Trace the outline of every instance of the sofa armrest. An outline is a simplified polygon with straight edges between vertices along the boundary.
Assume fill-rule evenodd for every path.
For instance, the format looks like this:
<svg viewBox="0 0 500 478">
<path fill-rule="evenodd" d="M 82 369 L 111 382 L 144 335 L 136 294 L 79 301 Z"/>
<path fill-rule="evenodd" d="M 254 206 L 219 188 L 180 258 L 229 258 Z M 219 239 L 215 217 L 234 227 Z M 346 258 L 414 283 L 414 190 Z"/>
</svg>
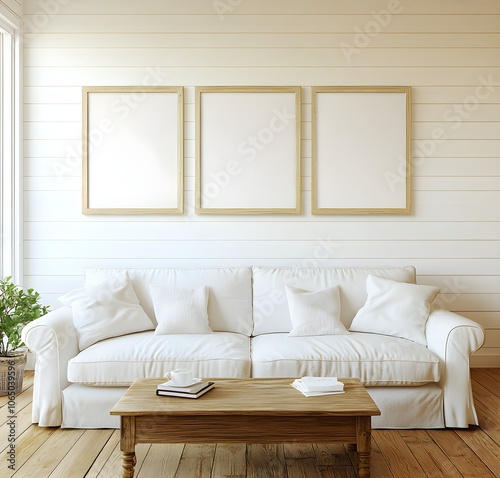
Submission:
<svg viewBox="0 0 500 478">
<path fill-rule="evenodd" d="M 33 392 L 33 404 L 32 421 L 42 426 L 60 426 L 62 422 L 62 390 L 69 385 L 67 378 L 68 361 L 79 353 L 77 334 L 73 324 L 72 315 L 72 309 L 68 307 L 61 307 L 32 322 L 25 326 L 22 332 L 22 339 L 36 357 Z"/>
<path fill-rule="evenodd" d="M 471 354 L 480 348 L 484 340 L 484 330 L 478 323 L 454 313 L 444 310 L 436 310 L 431 312 L 426 327 L 426 333 L 428 349 L 440 359 L 440 385 L 444 391 L 444 414 L 446 427 L 460 427 L 465 428 L 472 424 L 478 424 L 477 416 L 474 407 L 470 377 L 469 359 Z"/>
</svg>

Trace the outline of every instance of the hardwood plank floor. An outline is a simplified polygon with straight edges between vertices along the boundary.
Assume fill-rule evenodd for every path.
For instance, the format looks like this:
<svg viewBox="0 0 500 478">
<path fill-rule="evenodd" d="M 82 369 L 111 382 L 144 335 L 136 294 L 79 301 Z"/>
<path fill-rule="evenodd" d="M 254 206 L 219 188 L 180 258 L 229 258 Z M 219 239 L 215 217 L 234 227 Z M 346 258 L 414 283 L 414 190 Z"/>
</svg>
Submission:
<svg viewBox="0 0 500 478">
<path fill-rule="evenodd" d="M 373 478 L 473 478 L 500 477 L 500 369 L 472 369 L 473 392 L 480 425 L 466 429 L 426 430 L 374 430 L 372 436 L 372 460 L 371 473 Z M 136 446 L 137 461 L 136 478 L 355 478 L 355 454 L 342 445 L 248 445 L 240 444 L 200 445 L 155 445 Z M 7 397 L 0 397 L 0 478 L 113 478 L 121 476 L 121 459 L 118 430 L 79 430 L 43 428 L 31 424 L 31 413 L 33 372 L 27 371 L 23 391 L 15 399 L 15 455 L 11 457 L 8 438 L 11 433 L 11 414 Z"/>
</svg>

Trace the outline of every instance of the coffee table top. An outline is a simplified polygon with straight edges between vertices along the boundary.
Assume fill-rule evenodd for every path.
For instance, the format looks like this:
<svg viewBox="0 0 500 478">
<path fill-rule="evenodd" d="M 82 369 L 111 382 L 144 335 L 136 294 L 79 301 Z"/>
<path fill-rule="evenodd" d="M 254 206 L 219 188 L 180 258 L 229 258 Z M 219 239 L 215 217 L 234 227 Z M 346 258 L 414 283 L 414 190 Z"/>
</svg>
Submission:
<svg viewBox="0 0 500 478">
<path fill-rule="evenodd" d="M 294 379 L 204 379 L 215 382 L 215 388 L 197 399 L 192 399 L 162 396 L 156 396 L 156 386 L 165 380 L 161 378 L 156 379 L 139 379 L 132 384 L 125 394 L 110 411 L 111 415 L 129 416 L 152 415 L 226 415 L 235 415 L 306 416 L 310 415 L 339 416 L 369 416 L 380 415 L 379 409 L 358 379 L 339 379 L 344 385 L 345 393 L 315 397 L 306 397 L 290 385 Z"/>
</svg>

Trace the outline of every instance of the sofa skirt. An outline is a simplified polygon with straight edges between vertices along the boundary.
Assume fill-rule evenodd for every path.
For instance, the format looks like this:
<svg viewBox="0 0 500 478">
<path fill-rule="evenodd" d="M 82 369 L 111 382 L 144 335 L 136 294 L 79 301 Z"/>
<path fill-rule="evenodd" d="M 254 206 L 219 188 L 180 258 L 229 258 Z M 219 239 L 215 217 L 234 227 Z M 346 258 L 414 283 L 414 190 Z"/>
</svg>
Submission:
<svg viewBox="0 0 500 478">
<path fill-rule="evenodd" d="M 109 412 L 118 401 L 125 393 L 128 387 L 95 387 L 76 384 L 72 384 L 63 390 L 62 395 L 62 412 L 63 420 L 61 426 L 63 428 L 83 428 L 90 429 L 113 428 L 120 428 L 120 416 L 111 416 Z"/>
<path fill-rule="evenodd" d="M 377 429 L 404 429 L 419 428 L 428 429 L 445 427 L 444 416 L 444 410 L 443 389 L 436 384 L 427 384 L 427 385 L 412 387 L 367 387 L 368 392 L 381 411 L 381 416 L 372 416 L 372 428 Z"/>
<path fill-rule="evenodd" d="M 381 411 L 381 415 L 372 417 L 372 428 L 377 429 L 392 428 L 397 429 L 420 428 L 426 429 L 435 428 L 444 428 L 443 397 L 443 390 L 436 384 L 428 384 L 423 386 L 405 387 L 369 387 L 367 390 Z M 63 391 L 63 419 L 62 428 L 85 428 L 89 429 L 112 428 L 120 428 L 120 421 L 118 416 L 111 416 L 109 412 L 126 391 L 128 387 L 95 387 L 76 384 L 72 384 Z"/>
</svg>

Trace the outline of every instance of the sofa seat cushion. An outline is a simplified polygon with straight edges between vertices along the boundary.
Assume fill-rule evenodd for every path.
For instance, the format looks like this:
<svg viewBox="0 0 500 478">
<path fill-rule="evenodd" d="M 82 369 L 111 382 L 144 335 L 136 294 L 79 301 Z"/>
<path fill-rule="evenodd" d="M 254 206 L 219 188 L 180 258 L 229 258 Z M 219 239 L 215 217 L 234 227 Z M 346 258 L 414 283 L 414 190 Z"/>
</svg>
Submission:
<svg viewBox="0 0 500 478">
<path fill-rule="evenodd" d="M 296 378 L 304 376 L 329 376 L 358 378 L 367 386 L 399 386 L 420 385 L 439 381 L 439 360 L 426 347 L 401 338 L 353 332 L 349 335 L 336 335 L 301 337 L 288 337 L 285 333 L 261 335 L 252 340 L 252 376 L 257 378 L 268 377 L 283 377 Z"/>
<path fill-rule="evenodd" d="M 103 386 L 128 386 L 137 378 L 163 377 L 168 371 L 177 368 L 191 369 L 195 377 L 232 378 L 246 378 L 250 376 L 250 340 L 246 335 L 222 332 L 206 334 L 155 335 L 153 330 L 104 340 L 89 347 L 70 360 L 68 367 L 68 380 L 73 383 Z"/>
</svg>

